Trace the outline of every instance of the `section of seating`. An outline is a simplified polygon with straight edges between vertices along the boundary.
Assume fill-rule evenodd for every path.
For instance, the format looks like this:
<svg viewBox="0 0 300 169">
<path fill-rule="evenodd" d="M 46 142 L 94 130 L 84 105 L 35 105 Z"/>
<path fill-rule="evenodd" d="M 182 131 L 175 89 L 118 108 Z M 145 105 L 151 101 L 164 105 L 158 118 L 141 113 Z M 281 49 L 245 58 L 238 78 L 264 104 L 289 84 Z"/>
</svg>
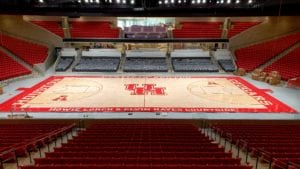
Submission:
<svg viewBox="0 0 300 169">
<path fill-rule="evenodd" d="M 55 71 L 63 72 L 70 68 L 70 66 L 71 66 L 75 59 L 73 56 L 67 57 L 68 56 L 64 56 L 60 57 L 60 59 L 57 65 L 56 66 Z"/>
<path fill-rule="evenodd" d="M 75 60 L 75 59 L 77 56 L 78 55 L 76 49 L 74 48 L 63 48 L 58 52 L 58 56 L 59 60 L 55 68 L 56 71 L 61 72 L 67 71 L 71 66 Z"/>
<path fill-rule="evenodd" d="M 246 69 L 246 71 L 251 71 L 270 60 L 271 59 L 285 50 L 298 42 L 300 42 L 300 33 L 295 33 L 289 35 L 272 40 L 271 40 L 261 43 L 238 49 L 235 51 L 235 55 L 237 60 L 236 62 L 238 67 Z"/>
<path fill-rule="evenodd" d="M 228 134 L 232 135 L 233 143 L 239 144 L 240 143 L 246 144 L 246 150 L 250 151 L 252 155 L 261 157 L 265 161 L 273 162 L 273 169 L 277 169 L 287 168 L 287 162 L 292 162 L 300 165 L 299 161 L 300 157 L 299 149 L 300 137 L 300 125 L 276 125 L 217 125 L 213 127 L 215 131 L 219 131 L 224 136 L 228 135 Z"/>
<path fill-rule="evenodd" d="M 78 72 L 116 72 L 118 69 L 120 62 L 121 54 L 118 50 L 114 49 L 90 49 L 87 51 L 82 51 L 82 56 L 80 61 L 73 69 L 73 71 Z"/>
<path fill-rule="evenodd" d="M 242 32 L 247 30 L 248 29 L 261 23 L 262 22 L 246 22 L 234 21 L 232 22 L 231 23 L 231 29 L 229 29 L 228 36 L 228 38 L 232 38 L 232 37 L 237 35 Z"/>
<path fill-rule="evenodd" d="M 123 71 L 126 72 L 167 72 L 168 68 L 166 60 L 166 55 L 165 53 L 158 50 L 152 49 L 144 49 L 142 50 L 137 50 L 127 51 L 126 54 L 126 59 L 123 67 Z"/>
<path fill-rule="evenodd" d="M 222 30 L 222 22 L 181 22 L 182 28 L 173 30 L 173 37 L 176 38 L 221 38 Z"/>
<path fill-rule="evenodd" d="M 156 39 L 167 38 L 167 28 L 162 26 L 145 26 L 133 25 L 130 27 L 125 27 L 124 30 L 124 36 L 125 38 L 142 39 Z"/>
<path fill-rule="evenodd" d="M 231 153 L 225 153 L 223 148 L 219 148 L 217 144 L 213 143 L 206 137 L 194 126 L 186 124 L 164 124 L 160 123 L 134 124 L 94 124 L 85 131 L 80 133 L 79 136 L 58 148 L 55 148 L 54 152 L 50 153 L 46 153 L 46 157 L 35 159 L 35 166 L 24 166 L 20 169 L 37 169 L 50 167 L 53 169 L 73 168 L 84 169 L 92 168 L 121 169 L 161 169 L 166 168 L 179 169 L 190 169 L 194 168 L 203 169 L 251 169 L 251 166 L 240 166 L 240 158 L 233 159 Z"/>
<path fill-rule="evenodd" d="M 81 57 L 81 59 L 80 61 L 73 69 L 74 72 L 116 72 L 118 69 L 120 62 L 120 58 L 106 57 L 89 57 L 85 56 L 87 57 Z"/>
<path fill-rule="evenodd" d="M 218 72 L 219 70 L 217 66 L 210 60 L 212 59 L 202 58 L 173 58 L 172 61 L 173 68 L 175 72 Z"/>
<path fill-rule="evenodd" d="M 53 140 L 71 131 L 75 126 L 75 124 L 65 123 L 60 123 L 58 122 L 52 123 L 24 123 L 0 124 L 0 132 L 1 136 L 0 143 L 0 161 L 3 162 L 10 160 L 15 160 L 15 157 L 22 157 L 26 156 L 28 152 L 36 150 L 38 148 L 50 143 Z"/>
<path fill-rule="evenodd" d="M 60 25 L 59 21 L 32 21 L 30 22 L 41 27 L 63 38 L 64 38 L 64 32 L 61 26 Z"/>
<path fill-rule="evenodd" d="M 225 49 L 216 49 L 218 50 L 214 52 L 214 56 L 218 63 L 222 68 L 224 71 L 229 72 L 234 72 L 236 69 L 232 59 L 231 52 L 229 50 Z"/>
<path fill-rule="evenodd" d="M 126 58 L 126 60 L 123 69 L 124 72 L 167 72 L 168 70 L 166 59 L 167 58 L 136 58 L 130 57 L 132 58 Z"/>
<path fill-rule="evenodd" d="M 229 72 L 234 72 L 236 69 L 232 60 L 224 60 L 220 59 L 222 60 L 218 60 L 219 65 L 221 66 L 224 71 Z"/>
<path fill-rule="evenodd" d="M 3 52 L 0 49 L 0 80 L 5 80 L 7 79 L 16 77 L 26 75 L 31 73 L 31 71 L 26 68 L 22 65 L 17 62 L 8 56 Z"/>
<path fill-rule="evenodd" d="M 289 53 L 285 56 L 281 58 L 265 68 L 264 71 L 269 72 L 274 71 L 278 71 L 283 79 L 286 80 L 300 76 L 300 71 L 299 67 L 300 63 L 300 47 L 297 48 Z"/>
<path fill-rule="evenodd" d="M 70 31 L 71 33 L 71 37 L 76 38 L 118 38 L 120 30 L 117 28 L 112 28 L 110 22 L 102 21 L 73 21 L 71 22 L 70 23 L 71 27 Z"/>
<path fill-rule="evenodd" d="M 176 72 L 218 72 L 219 70 L 217 66 L 213 63 L 210 56 L 209 51 L 204 51 L 200 49 L 183 49 L 179 50 L 174 50 L 171 54 L 172 63 L 173 69 Z"/>
<path fill-rule="evenodd" d="M 0 45 L 4 47 L 16 55 L 29 64 L 33 66 L 34 64 L 43 63 L 46 59 L 48 56 L 48 48 L 45 46 L 20 39 L 3 34 L 1 34 L 0 39 Z"/>
</svg>

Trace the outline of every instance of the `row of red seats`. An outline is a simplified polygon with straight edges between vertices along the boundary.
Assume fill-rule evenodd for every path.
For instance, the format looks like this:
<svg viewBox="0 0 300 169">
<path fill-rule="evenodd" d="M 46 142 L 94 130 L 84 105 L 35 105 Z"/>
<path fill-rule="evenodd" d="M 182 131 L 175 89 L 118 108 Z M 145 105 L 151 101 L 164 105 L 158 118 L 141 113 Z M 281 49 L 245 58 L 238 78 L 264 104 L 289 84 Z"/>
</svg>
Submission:
<svg viewBox="0 0 300 169">
<path fill-rule="evenodd" d="M 300 47 L 297 48 L 289 53 L 288 54 L 265 68 L 264 71 L 269 72 L 274 71 L 278 71 L 283 79 L 286 80 L 300 76 L 300 71 L 299 67 L 300 63 Z"/>
<path fill-rule="evenodd" d="M 21 169 L 252 169 L 252 166 L 229 165 L 112 165 L 105 165 L 92 164 L 88 165 L 50 165 L 30 166 L 22 166 Z"/>
<path fill-rule="evenodd" d="M 128 147 L 132 146 L 143 147 L 163 147 L 161 146 L 168 147 L 194 147 L 208 146 L 212 145 L 212 144 L 208 142 L 202 144 L 198 142 L 199 143 L 183 143 L 181 144 L 177 142 L 173 143 L 174 142 L 153 142 L 155 143 L 147 142 L 121 142 L 117 141 L 113 142 L 98 142 L 98 140 L 94 140 L 96 141 L 88 141 L 84 143 L 77 143 L 73 141 L 68 143 L 66 146 L 69 145 L 76 146 L 74 145 L 81 146 L 86 146 L 88 142 L 89 146 L 99 146 L 112 147 L 116 146 L 121 147 Z"/>
<path fill-rule="evenodd" d="M 0 45 L 7 49 L 26 62 L 31 65 L 42 63 L 45 61 L 48 56 L 48 48 L 45 46 L 33 43 L 20 39 L 10 36 L 4 34 L 0 34 Z"/>
<path fill-rule="evenodd" d="M 81 152 L 94 151 L 113 151 L 120 152 L 132 151 L 147 152 L 179 152 L 177 151 L 186 152 L 210 152 L 208 151 L 220 152 L 223 150 L 217 147 L 209 148 L 202 147 L 198 148 L 199 147 L 192 149 L 194 148 L 176 147 L 165 148 L 163 147 L 148 147 L 144 148 L 138 147 L 95 147 L 91 146 L 89 147 L 66 147 L 54 149 L 58 152 L 73 151 Z"/>
<path fill-rule="evenodd" d="M 32 23 L 37 25 L 57 35 L 63 38 L 64 38 L 64 32 L 58 21 L 31 21 Z"/>
<path fill-rule="evenodd" d="M 63 144 L 62 147 L 54 148 L 54 153 L 46 153 L 46 158 L 42 159 L 36 159 L 36 164 L 32 169 L 49 166 L 55 167 L 61 165 L 67 166 L 72 165 L 76 168 L 86 167 L 95 168 L 109 168 L 113 167 L 120 168 L 162 168 L 172 168 L 172 166 L 182 168 L 211 168 L 220 169 L 229 168 L 244 169 L 240 164 L 240 159 L 233 159 L 230 153 L 225 153 L 223 148 L 219 148 L 218 144 L 214 144 L 195 127 L 190 125 L 157 125 L 153 124 L 142 127 L 144 125 L 121 125 L 107 124 L 94 124 L 89 128 L 82 132 L 69 143 Z M 176 141 L 177 137 L 184 138 L 185 134 L 184 131 L 187 131 L 187 140 L 182 140 L 182 146 Z M 149 141 L 153 135 L 156 141 L 161 137 L 160 144 L 150 143 Z M 128 143 L 136 138 L 150 138 L 139 140 L 136 144 L 128 145 Z M 91 133 L 96 136 L 98 132 L 102 138 L 94 140 L 95 137 L 87 137 Z M 120 143 L 120 137 L 113 136 L 122 136 L 125 132 L 126 136 Z M 106 142 L 102 144 L 101 139 L 106 140 L 110 140 L 112 144 Z M 190 137 L 193 132 L 194 138 Z M 176 128 L 181 128 L 177 132 Z M 125 144 L 121 145 L 124 140 Z M 130 135 L 133 130 L 135 132 Z M 86 137 L 82 137 L 83 133 Z M 168 139 L 164 139 L 166 136 Z"/>
<path fill-rule="evenodd" d="M 220 135 L 226 136 L 233 135 L 229 140 L 233 139 L 233 142 L 237 144 L 241 143 L 246 145 L 246 149 L 251 152 L 252 155 L 259 156 L 264 160 L 274 162 L 273 167 L 274 169 L 279 167 L 278 164 L 281 163 L 277 161 L 276 164 L 274 161 L 284 157 L 285 161 L 292 160 L 296 158 L 300 158 L 299 148 L 300 146 L 300 125 L 223 125 L 217 125 L 212 128 L 222 134 Z M 283 166 L 283 168 L 287 168 L 287 166 Z M 284 162 L 286 164 L 288 163 Z"/>
<path fill-rule="evenodd" d="M 176 38 L 221 38 L 222 30 L 222 22 L 183 22 L 181 23 L 182 27 L 181 29 L 177 29 L 173 30 L 173 37 Z"/>
<path fill-rule="evenodd" d="M 273 168 L 274 169 L 281 169 L 289 167 L 287 168 L 289 169 L 299 169 L 300 165 L 298 165 L 296 164 L 300 164 L 300 158 L 276 158 L 273 163 L 274 163 Z M 295 163 L 296 165 L 294 165 Z"/>
<path fill-rule="evenodd" d="M 51 158 L 51 157 L 62 158 L 78 157 L 87 158 L 99 157 L 104 158 L 108 157 L 113 158 L 229 158 L 233 155 L 230 153 L 218 152 L 175 152 L 177 153 L 171 152 L 138 152 L 134 151 L 126 152 L 107 152 L 103 151 L 85 152 L 76 152 L 78 151 L 70 152 L 71 151 L 65 152 L 56 152 L 58 151 L 51 153 L 46 153 L 45 156 Z"/>
<path fill-rule="evenodd" d="M 21 128 L 19 127 L 25 127 L 26 129 L 23 134 L 29 133 L 26 137 L 24 137 L 16 142 L 10 141 L 12 142 L 0 142 L 0 145 L 6 145 L 5 147 L 1 147 L 0 152 L 0 161 L 4 162 L 5 161 L 15 159 L 16 155 L 18 157 L 22 157 L 27 155 L 27 152 L 32 151 L 39 147 L 42 147 L 47 144 L 59 137 L 60 137 L 66 133 L 70 132 L 75 126 L 75 124 L 71 124 L 53 123 L 46 125 L 42 124 L 39 126 L 39 124 L 14 124 L 16 131 L 20 132 Z M 14 133 L 13 129 L 10 127 L 10 133 L 4 134 L 6 135 L 1 135 L 2 139 L 11 136 L 18 136 L 18 133 Z M 30 126 L 33 126 L 32 131 L 36 130 L 36 127 L 40 127 L 39 128 L 39 132 L 32 132 L 32 134 L 30 130 Z M 0 131 L 6 130 L 5 127 L 4 128 L 0 128 Z M 5 124 L 4 124 L 0 126 L 5 126 Z M 11 127 L 12 125 L 7 124 Z M 4 139 L 4 141 L 8 141 L 6 140 Z"/>
<path fill-rule="evenodd" d="M 74 21 L 70 22 L 70 27 L 71 37 L 84 38 L 118 38 L 120 30 L 117 28 L 111 28 L 111 23 L 102 21 L 87 21 L 83 22 L 77 21 Z"/>
<path fill-rule="evenodd" d="M 235 21 L 237 22 L 231 22 L 231 28 L 229 30 L 228 34 L 228 38 L 233 38 L 231 37 L 235 36 L 240 33 L 247 30 L 248 29 L 261 23 L 262 22 L 241 22 Z"/>
<path fill-rule="evenodd" d="M 235 55 L 237 60 L 236 62 L 238 66 L 238 67 L 243 68 L 247 71 L 251 71 L 263 64 L 265 63 L 285 50 L 298 42 L 300 42 L 300 33 L 295 33 L 289 35 L 272 40 L 242 48 L 238 49 L 235 51 Z"/>
<path fill-rule="evenodd" d="M 0 51 L 0 81 L 12 78 L 29 74 L 31 74 L 31 71 L 26 68 L 22 65 L 17 62 L 7 55 L 4 52 Z"/>
<path fill-rule="evenodd" d="M 96 158 L 36 158 L 35 160 L 35 164 L 38 165 L 65 164 L 70 164 L 85 165 L 89 164 L 110 165 L 108 164 L 131 165 L 135 164 L 144 165 L 164 165 L 171 164 L 178 165 L 182 164 L 199 165 L 212 165 L 218 163 L 216 164 L 223 165 L 239 165 L 241 160 L 240 159 L 226 158 L 100 158 L 94 157 Z"/>
</svg>

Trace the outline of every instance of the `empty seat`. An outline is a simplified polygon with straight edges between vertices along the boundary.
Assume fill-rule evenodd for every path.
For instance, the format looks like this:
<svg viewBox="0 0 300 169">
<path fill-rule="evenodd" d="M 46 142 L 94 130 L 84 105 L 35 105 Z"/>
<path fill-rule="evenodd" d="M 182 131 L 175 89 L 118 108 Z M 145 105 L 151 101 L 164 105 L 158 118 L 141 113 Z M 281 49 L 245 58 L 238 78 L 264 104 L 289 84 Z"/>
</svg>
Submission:
<svg viewBox="0 0 300 169">
<path fill-rule="evenodd" d="M 268 72 L 277 71 L 278 71 L 282 78 L 282 79 L 286 80 L 300 76 L 300 71 L 299 67 L 300 63 L 300 47 L 297 48 L 286 55 L 284 56 L 280 59 L 274 62 L 265 68 L 264 71 Z"/>
<path fill-rule="evenodd" d="M 4 52 L 0 51 L 0 80 L 4 80 L 20 76 L 26 75 L 31 73 L 31 71 L 26 68 L 25 67 L 14 60 L 6 54 Z"/>
<path fill-rule="evenodd" d="M 125 65 L 124 63 L 123 71 L 128 72 L 167 72 L 168 70 L 167 64 L 165 58 L 126 58 Z"/>
<path fill-rule="evenodd" d="M 48 56 L 48 48 L 45 46 L 17 38 L 3 34 L 2 34 L 0 42 L 1 45 L 16 55 L 29 64 L 33 66 L 35 64 L 43 63 L 47 58 Z"/>
<path fill-rule="evenodd" d="M 70 22 L 71 29 L 70 27 L 71 37 L 84 38 L 118 38 L 119 36 L 119 32 L 120 32 L 119 28 L 113 28 L 111 27 L 111 23 L 103 21 L 71 21 L 73 22 Z"/>
<path fill-rule="evenodd" d="M 247 30 L 248 29 L 261 23 L 262 22 L 246 22 L 235 21 L 231 22 L 231 28 L 229 30 L 228 34 L 228 38 L 231 38 Z"/>
<path fill-rule="evenodd" d="M 120 61 L 120 58 L 112 57 L 82 57 L 80 61 L 73 69 L 73 71 L 78 72 L 116 72 L 118 69 Z"/>
<path fill-rule="evenodd" d="M 64 38 L 64 32 L 61 26 L 60 27 L 60 22 L 58 21 L 31 21 L 32 23 L 37 25 L 61 37 Z"/>
<path fill-rule="evenodd" d="M 246 71 L 251 71 L 263 64 L 293 45 L 300 41 L 300 33 L 295 33 L 289 35 L 257 44 L 248 46 L 248 47 L 241 48 L 235 51 L 236 58 L 237 60 L 236 62 L 238 67 L 246 69 Z"/>
<path fill-rule="evenodd" d="M 173 58 L 172 61 L 173 68 L 175 72 L 218 72 L 219 70 L 217 66 L 209 59 L 205 58 Z"/>
<path fill-rule="evenodd" d="M 64 56 L 60 58 L 56 66 L 55 70 L 61 72 L 63 72 L 67 70 L 71 66 L 75 59 L 75 58 L 71 56 L 72 57 L 68 57 Z"/>
<path fill-rule="evenodd" d="M 41 158 L 35 159 L 35 166 L 29 167 L 20 167 L 23 169 L 36 169 L 49 168 L 53 169 L 71 168 L 86 169 L 91 168 L 95 169 L 99 168 L 114 169 L 161 169 L 165 168 L 172 169 L 237 169 L 251 169 L 251 166 L 240 166 L 241 159 L 237 158 L 231 158 L 232 154 L 224 152 L 224 148 L 219 148 L 217 144 L 214 144 L 194 126 L 187 124 L 120 124 L 106 123 L 108 124 L 95 123 L 89 127 L 68 143 L 61 144 L 63 147 L 55 148 L 53 152 L 46 153 L 46 158 Z M 126 148 L 126 151 L 122 151 L 121 148 Z"/>
<path fill-rule="evenodd" d="M 174 29 L 173 32 L 173 37 L 176 38 L 221 38 L 222 31 L 221 24 L 222 26 L 222 22 L 183 22 L 181 23 L 182 27 L 181 29 Z"/>
</svg>

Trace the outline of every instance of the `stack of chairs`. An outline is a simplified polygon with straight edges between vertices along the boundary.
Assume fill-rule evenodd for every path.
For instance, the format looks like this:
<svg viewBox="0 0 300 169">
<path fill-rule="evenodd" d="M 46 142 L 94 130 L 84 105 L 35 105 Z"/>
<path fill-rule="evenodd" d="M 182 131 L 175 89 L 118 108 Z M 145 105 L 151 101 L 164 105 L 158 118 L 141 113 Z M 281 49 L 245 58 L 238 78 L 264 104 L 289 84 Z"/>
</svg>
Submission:
<svg viewBox="0 0 300 169">
<path fill-rule="evenodd" d="M 267 73 L 265 72 L 261 69 L 255 69 L 251 74 L 251 78 L 254 80 L 261 81 L 265 81 L 266 77 L 267 77 Z"/>
<path fill-rule="evenodd" d="M 0 132 L 1 136 L 0 143 L 0 158 L 1 166 L 3 162 L 15 160 L 16 157 L 25 157 L 28 152 L 35 151 L 39 148 L 44 146 L 48 144 L 52 141 L 65 134 L 71 132 L 75 128 L 75 124 L 65 123 L 32 123 L 25 124 L 20 123 L 16 124 L 0 124 Z"/>
<path fill-rule="evenodd" d="M 81 133 L 74 139 L 62 145 L 62 147 L 57 148 L 51 153 L 47 153 L 45 158 L 35 159 L 35 165 L 21 167 L 21 169 L 43 169 L 47 168 L 56 169 L 74 168 L 79 169 L 144 169 L 161 169 L 165 168 L 172 169 L 191 169 L 195 168 L 200 169 L 251 169 L 251 166 L 241 166 L 239 158 L 232 158 L 232 153 L 224 153 L 224 148 L 220 148 L 217 144 L 213 143 L 198 130 L 198 128 L 188 124 L 164 124 L 160 123 L 152 124 L 118 124 L 94 124 Z"/>
<path fill-rule="evenodd" d="M 123 71 L 126 72 L 167 72 L 168 68 L 166 60 L 166 54 L 162 52 L 158 51 L 144 50 L 140 51 L 138 50 L 136 51 L 128 51 L 126 54 L 126 60 L 124 64 Z"/>
<path fill-rule="evenodd" d="M 243 140 L 247 142 L 246 145 L 245 150 L 250 151 L 252 156 L 258 156 L 264 161 L 272 163 L 273 169 L 278 169 L 289 168 L 288 165 L 293 163 L 299 167 L 300 163 L 300 147 L 300 125 L 277 125 L 271 124 L 273 125 L 217 125 L 213 127 L 215 130 L 220 132 L 224 136 L 229 134 L 232 135 L 231 141 L 238 145 Z"/>
<path fill-rule="evenodd" d="M 120 63 L 121 53 L 115 49 L 91 49 L 88 51 L 84 51 L 82 52 L 82 56 L 80 61 L 73 69 L 74 72 L 116 72 L 118 69 Z"/>
<path fill-rule="evenodd" d="M 184 49 L 182 50 L 174 50 L 171 54 L 172 63 L 173 69 L 176 72 L 218 72 L 219 70 L 218 68 L 212 61 L 208 51 L 207 52 L 200 49 Z"/>
<path fill-rule="evenodd" d="M 273 71 L 269 73 L 265 80 L 265 82 L 270 84 L 271 85 L 276 85 L 281 83 L 281 76 L 278 71 Z"/>
</svg>

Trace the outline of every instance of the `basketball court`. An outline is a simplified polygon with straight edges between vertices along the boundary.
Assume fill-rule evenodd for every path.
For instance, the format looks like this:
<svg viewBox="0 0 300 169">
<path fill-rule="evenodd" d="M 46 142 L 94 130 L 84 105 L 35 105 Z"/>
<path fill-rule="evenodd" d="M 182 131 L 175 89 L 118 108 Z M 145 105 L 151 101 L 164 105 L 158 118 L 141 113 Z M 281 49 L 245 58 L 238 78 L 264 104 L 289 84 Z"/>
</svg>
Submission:
<svg viewBox="0 0 300 169">
<path fill-rule="evenodd" d="M 233 113 L 237 112 L 242 113 L 295 113 L 295 110 L 269 95 L 266 90 L 257 88 L 246 81 L 238 77 L 216 77 L 194 76 L 188 77 L 144 76 L 53 76 L 30 88 L 24 88 L 22 93 L 3 103 L 0 108 L 1 112 L 60 112 L 64 113 L 73 112 L 186 112 Z"/>
</svg>

